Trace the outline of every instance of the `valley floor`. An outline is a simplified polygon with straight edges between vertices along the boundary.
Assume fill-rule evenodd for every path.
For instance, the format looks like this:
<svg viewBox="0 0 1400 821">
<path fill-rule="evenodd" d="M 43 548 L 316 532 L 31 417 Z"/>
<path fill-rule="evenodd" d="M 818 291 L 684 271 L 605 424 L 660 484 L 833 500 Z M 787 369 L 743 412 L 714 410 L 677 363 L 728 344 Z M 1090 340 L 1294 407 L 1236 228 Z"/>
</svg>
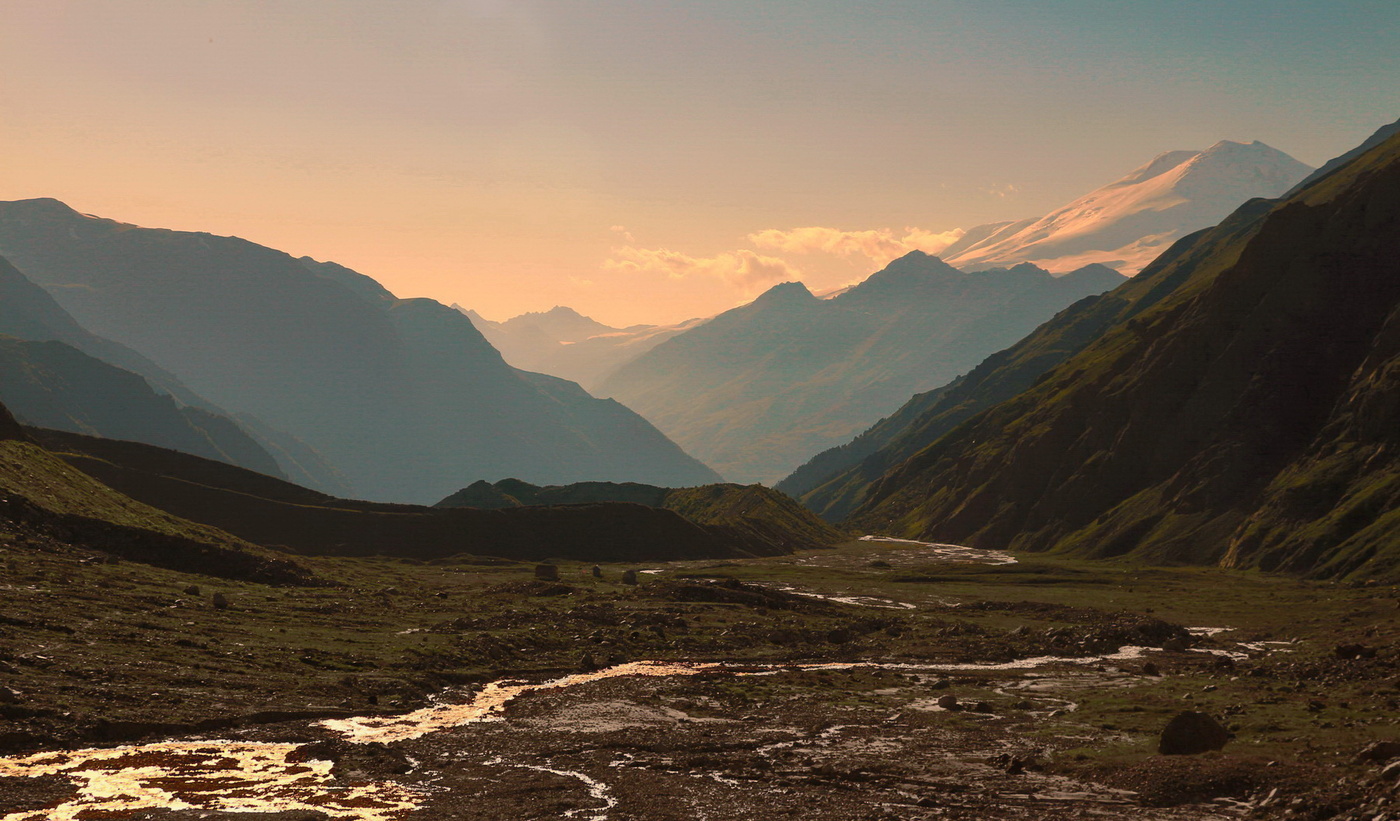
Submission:
<svg viewBox="0 0 1400 821">
<path fill-rule="evenodd" d="M 1356 760 L 1366 744 L 1400 738 L 1397 590 L 1212 570 L 1147 568 L 979 553 L 903 542 L 866 541 L 779 558 L 624 567 L 561 563 L 559 581 L 535 580 L 532 565 L 469 557 L 437 563 L 333 559 L 303 560 L 327 583 L 309 588 L 245 584 L 169 571 L 12 534 L 0 557 L 0 819 L 96 818 L 308 821 L 312 819 L 823 819 L 1384 817 L 1400 808 L 1378 762 Z M 426 708 L 492 697 L 517 686 L 473 721 L 415 736 L 390 733 L 383 744 L 353 744 L 345 728 Z M 1158 756 L 1157 737 L 1169 718 L 1185 709 L 1206 712 L 1236 736 L 1222 751 L 1192 756 Z M 253 770 L 287 779 L 280 792 L 248 786 L 229 751 L 246 747 L 272 756 Z M 98 799 L 92 790 L 137 765 L 147 780 Z M 609 667 L 650 660 L 672 663 L 667 675 L 611 675 Z M 44 756 L 126 744 L 125 751 Z M 638 586 L 622 584 L 625 569 L 641 570 Z M 284 803 L 238 803 L 252 794 Z M 557 687 L 524 686 L 571 676 Z"/>
</svg>

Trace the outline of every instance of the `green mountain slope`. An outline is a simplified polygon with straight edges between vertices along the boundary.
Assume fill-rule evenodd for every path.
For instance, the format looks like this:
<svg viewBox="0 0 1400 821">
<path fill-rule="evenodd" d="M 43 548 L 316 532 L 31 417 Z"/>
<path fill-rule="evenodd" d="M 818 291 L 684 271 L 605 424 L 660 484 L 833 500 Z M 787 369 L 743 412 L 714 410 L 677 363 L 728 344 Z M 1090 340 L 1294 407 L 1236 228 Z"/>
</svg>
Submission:
<svg viewBox="0 0 1400 821">
<path fill-rule="evenodd" d="M 118 442 L 53 430 L 29 429 L 29 435 L 85 473 L 146 504 L 182 518 L 217 527 L 253 543 L 306 554 L 363 556 L 380 555 L 425 559 L 471 554 L 530 560 L 564 558 L 591 561 L 651 561 L 769 555 L 790 552 L 798 540 L 759 539 L 744 530 L 689 520 L 671 510 L 624 502 L 498 509 L 445 509 L 339 499 L 240 468 L 134 442 Z"/>
<path fill-rule="evenodd" d="M 841 521 L 860 505 L 871 482 L 974 415 L 1031 387 L 1043 374 L 1090 344 L 1116 323 L 1123 322 L 1158 303 L 1184 281 L 1194 265 L 1225 235 L 1246 235 L 1257 228 L 1259 218 L 1272 204 L 1265 199 L 1248 202 L 1215 229 L 1185 236 L 1132 279 L 1103 295 L 1087 298 L 1067 308 L 1014 345 L 987 358 L 972 371 L 945 386 L 913 397 L 901 409 L 846 444 L 819 454 L 777 485 L 778 489 L 796 497 L 829 521 Z"/>
<path fill-rule="evenodd" d="M 636 480 L 667 484 L 692 484 L 715 480 L 714 474 L 657 433 L 634 435 L 650 426 L 624 407 L 550 384 L 508 366 L 461 313 L 427 299 L 399 300 L 370 279 L 341 266 L 302 259 L 237 238 L 143 228 L 82 215 L 51 199 L 0 203 L 0 250 L 87 329 L 141 352 L 199 394 L 240 418 L 243 413 L 302 441 L 348 478 L 352 492 L 365 498 L 433 501 L 475 479 L 516 475 L 537 481 Z"/>
<path fill-rule="evenodd" d="M 625 502 L 674 511 L 693 523 L 726 529 L 742 541 L 766 546 L 777 552 L 832 545 L 845 541 L 850 537 L 821 520 L 788 496 L 760 485 L 715 484 L 675 489 L 632 483 L 579 483 L 562 486 L 537 486 L 510 478 L 493 484 L 478 482 L 451 495 L 437 504 L 438 508 L 461 508 L 502 509 L 514 507 L 586 504 L 604 502 Z"/>
<path fill-rule="evenodd" d="M 1130 555 L 1154 561 L 1219 562 L 1309 572 L 1362 572 L 1394 576 L 1400 568 L 1400 540 L 1390 538 L 1390 455 L 1384 444 L 1395 424 L 1392 379 L 1395 313 L 1400 301 L 1400 141 L 1397 136 L 1268 210 L 1249 230 L 1217 230 L 1201 235 L 1191 253 L 1167 264 L 1157 275 L 1182 278 L 1169 295 L 1127 321 L 1117 323 L 1080 352 L 1047 373 L 1034 387 L 962 424 L 877 480 L 852 518 L 862 527 L 917 537 L 1024 550 L 1060 550 L 1088 556 Z"/>
<path fill-rule="evenodd" d="M 272 554 L 217 529 L 187 521 L 134 500 L 79 471 L 31 440 L 6 408 L 0 404 L 0 533 L 7 544 L 47 538 L 129 560 L 206 575 L 276 583 L 305 583 L 313 580 L 309 573 L 292 561 Z"/>
<path fill-rule="evenodd" d="M 779 284 L 754 301 L 668 340 L 615 371 L 598 388 L 641 413 L 682 446 L 732 480 L 774 483 L 814 453 L 842 442 L 900 406 L 913 393 L 941 385 L 1017 339 L 1073 301 L 1117 285 L 1123 277 L 1099 265 L 1056 278 L 1032 265 L 967 275 L 922 252 L 912 252 L 836 298 L 818 300 L 799 282 Z"/>
</svg>

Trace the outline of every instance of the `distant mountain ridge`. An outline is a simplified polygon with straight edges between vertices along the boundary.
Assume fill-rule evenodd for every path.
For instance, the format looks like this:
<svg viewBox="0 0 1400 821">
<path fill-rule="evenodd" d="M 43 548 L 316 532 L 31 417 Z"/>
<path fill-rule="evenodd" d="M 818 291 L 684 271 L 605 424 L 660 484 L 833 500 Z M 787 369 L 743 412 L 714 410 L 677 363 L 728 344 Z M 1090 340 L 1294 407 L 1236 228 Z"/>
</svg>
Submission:
<svg viewBox="0 0 1400 821">
<path fill-rule="evenodd" d="M 702 484 L 719 478 L 621 404 L 593 398 L 571 383 L 510 368 L 462 314 L 429 299 L 398 299 L 369 278 L 338 265 L 301 259 L 237 238 L 138 227 L 80 214 L 53 199 L 0 203 L 0 250 L 90 332 L 138 351 L 200 395 L 236 414 L 247 414 L 308 444 L 346 477 L 353 493 L 367 498 L 432 501 L 475 479 L 517 475 L 538 481 L 639 480 L 667 484 Z"/>
<path fill-rule="evenodd" d="M 1395 412 L 1400 400 L 1400 135 L 1395 134 L 1279 202 L 1248 204 L 1223 224 L 1180 243 L 1173 253 L 1098 303 L 1136 294 L 1143 305 L 1121 314 L 1082 348 L 1043 374 L 1029 389 L 966 420 L 888 470 L 870 485 L 851 522 L 887 533 L 998 548 L 1052 550 L 1097 557 L 1128 555 L 1145 561 L 1209 563 L 1333 576 L 1400 579 L 1400 444 Z"/>
<path fill-rule="evenodd" d="M 1218 223 L 1245 200 L 1280 196 L 1314 170 L 1284 153 L 1257 141 L 1247 144 L 1223 140 L 1203 151 L 1173 151 L 1164 153 L 1116 181 L 1083 196 L 1041 218 L 976 226 L 942 254 L 950 265 L 970 270 L 1029 261 L 1058 273 L 1091 263 L 1103 263 L 1125 274 L 1134 274 L 1183 235 Z"/>
<path fill-rule="evenodd" d="M 707 321 L 702 318 L 665 326 L 638 325 L 615 329 L 583 315 L 569 307 L 557 306 L 548 311 L 522 314 L 500 323 L 487 320 L 474 311 L 456 305 L 452 306 L 469 317 L 476 327 L 511 365 L 527 370 L 550 374 L 577 382 L 591 391 L 613 371 L 668 339 Z"/>
<path fill-rule="evenodd" d="M 968 274 L 955 269 L 935 257 L 916 251 L 896 260 L 855 287 L 828 299 L 817 299 L 800 281 L 778 284 L 754 300 L 668 340 L 614 372 L 597 388 L 642 413 L 670 436 L 733 481 L 775 483 L 813 453 L 839 443 L 896 408 L 913 393 L 942 384 L 1029 331 L 1065 305 L 1118 284 L 1123 277 L 1102 266 L 1090 266 L 1059 278 L 1031 265 Z"/>
</svg>

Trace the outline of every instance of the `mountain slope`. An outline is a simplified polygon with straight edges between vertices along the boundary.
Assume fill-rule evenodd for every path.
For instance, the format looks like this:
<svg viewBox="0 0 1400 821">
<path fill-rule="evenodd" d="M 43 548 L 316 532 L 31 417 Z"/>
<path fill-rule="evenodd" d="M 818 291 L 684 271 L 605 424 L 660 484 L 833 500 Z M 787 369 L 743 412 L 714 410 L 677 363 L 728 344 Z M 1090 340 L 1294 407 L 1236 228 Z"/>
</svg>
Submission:
<svg viewBox="0 0 1400 821">
<path fill-rule="evenodd" d="M 238 416 L 245 414 L 304 442 L 345 475 L 354 494 L 380 499 L 433 501 L 475 479 L 516 475 L 543 482 L 606 479 L 692 485 L 715 480 L 715 475 L 653 431 L 640 446 L 623 435 L 648 429 L 646 422 L 620 406 L 553 386 L 508 366 L 461 314 L 429 300 L 398 300 L 372 280 L 341 266 L 301 259 L 241 239 L 137 227 L 81 215 L 52 199 L 0 203 L 0 249 L 88 330 L 138 350 L 201 395 Z"/>
<path fill-rule="evenodd" d="M 1059 309 L 1084 296 L 1106 290 L 1123 278 L 1098 265 L 1056 279 L 1034 265 L 967 275 L 922 252 L 912 252 L 846 292 L 829 299 L 817 299 L 799 282 L 779 284 L 750 304 L 732 310 L 667 341 L 613 373 L 598 389 L 637 410 L 688 450 L 733 480 L 774 482 L 815 452 L 839 443 L 896 408 L 913 393 L 934 387 L 971 368 L 989 353 L 1015 341 Z"/>
<path fill-rule="evenodd" d="M 1247 231 L 1206 232 L 1192 256 L 1175 262 L 1185 280 L 1155 306 L 1113 327 L 1030 389 L 963 424 L 880 478 L 852 520 L 886 532 L 1001 548 L 1067 551 L 1088 556 L 1132 555 L 1149 560 L 1202 562 L 1314 572 L 1400 575 L 1400 547 L 1393 503 L 1400 500 L 1400 467 L 1387 446 L 1396 434 L 1397 309 L 1400 305 L 1400 137 L 1395 137 L 1273 207 Z"/>
<path fill-rule="evenodd" d="M 4 406 L 0 404 L 0 526 L 6 547 L 51 542 L 76 546 L 151 565 L 221 577 L 284 584 L 299 584 L 314 580 L 310 573 L 289 559 L 272 554 L 214 528 L 190 522 L 134 500 L 78 471 L 33 441 Z"/>
<path fill-rule="evenodd" d="M 515 480 L 504 480 L 493 484 L 478 482 L 453 494 L 434 506 L 441 508 L 467 507 L 485 509 L 499 509 L 527 506 L 584 504 L 602 502 L 626 502 L 671 510 L 698 524 L 726 528 L 742 539 L 778 552 L 831 545 L 848 540 L 847 536 L 824 522 L 782 493 L 757 485 L 717 484 L 677 489 L 636 484 L 592 483 L 540 487 Z"/>
<path fill-rule="evenodd" d="M 1224 234 L 1248 234 L 1257 228 L 1258 217 L 1267 211 L 1272 201 L 1256 200 L 1246 204 L 1214 230 L 1198 232 L 1180 240 L 1135 277 L 1107 293 L 1079 301 L 1051 319 L 1016 344 L 987 358 L 969 373 L 938 389 L 914 396 L 896 412 L 846 444 L 822 452 L 777 485 L 778 489 L 795 497 L 829 521 L 841 521 L 860 504 L 870 483 L 977 413 L 1030 388 L 1044 373 L 1090 344 L 1116 323 L 1123 322 L 1156 304 L 1184 281 L 1191 267 Z"/>
<path fill-rule="evenodd" d="M 812 545 L 791 534 L 788 543 L 772 538 L 760 539 L 741 529 L 687 519 L 674 511 L 622 502 L 486 510 L 434 508 L 339 499 L 225 464 L 133 442 L 118 442 L 53 430 L 29 429 L 27 434 L 78 469 L 153 508 L 228 531 L 247 541 L 306 554 L 363 556 L 374 555 L 430 559 L 470 554 L 528 560 L 563 558 L 587 561 L 652 561 L 773 555 Z"/>
<path fill-rule="evenodd" d="M 1246 199 L 1280 196 L 1313 169 L 1258 141 L 1248 144 L 1222 141 L 1203 151 L 1175 151 L 1164 153 L 1115 182 L 1091 192 L 1041 218 L 1022 222 L 979 226 L 943 254 L 951 265 L 971 270 L 1031 261 L 1054 272 L 1068 270 L 1096 261 L 1128 274 L 1135 273 L 1183 235 L 1218 223 Z"/>
<path fill-rule="evenodd" d="M 142 377 L 93 358 L 59 341 L 35 342 L 0 336 L 0 399 L 27 424 L 143 442 L 234 464 L 274 476 L 282 476 L 275 459 L 231 420 L 193 406 L 180 406 L 170 397 L 156 393 Z"/>
</svg>

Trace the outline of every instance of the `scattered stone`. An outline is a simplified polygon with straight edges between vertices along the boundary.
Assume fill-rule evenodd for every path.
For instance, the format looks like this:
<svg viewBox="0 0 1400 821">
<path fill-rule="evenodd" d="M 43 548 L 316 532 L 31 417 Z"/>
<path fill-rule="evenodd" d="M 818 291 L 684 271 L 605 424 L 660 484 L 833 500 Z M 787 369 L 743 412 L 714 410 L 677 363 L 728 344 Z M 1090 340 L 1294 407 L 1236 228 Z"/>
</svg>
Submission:
<svg viewBox="0 0 1400 821">
<path fill-rule="evenodd" d="M 1361 762 L 1386 762 L 1400 756 L 1400 740 L 1386 740 L 1372 743 L 1359 752 L 1356 761 Z"/>
<path fill-rule="evenodd" d="M 1221 749 L 1233 736 L 1228 730 L 1206 714 L 1193 711 L 1185 711 L 1172 718 L 1163 730 L 1159 741 L 1158 752 L 1163 755 L 1191 755 Z"/>
<path fill-rule="evenodd" d="M 212 606 L 216 609 L 222 610 L 229 608 L 229 602 L 226 596 L 221 592 L 217 592 L 212 595 L 211 602 Z"/>
<path fill-rule="evenodd" d="M 638 582 L 638 575 L 636 570 L 625 570 L 622 576 L 622 584 L 627 585 L 636 585 Z"/>
<path fill-rule="evenodd" d="M 534 576 L 537 580 L 548 581 L 557 581 L 559 577 L 558 567 L 552 564 L 540 564 L 535 566 L 534 571 Z"/>
<path fill-rule="evenodd" d="M 945 694 L 937 699 L 937 705 L 946 710 L 960 710 L 961 706 L 956 696 L 951 694 Z"/>
<path fill-rule="evenodd" d="M 199 585 L 194 584 L 190 584 L 183 589 L 183 591 L 186 595 L 197 596 L 201 595 L 201 589 Z"/>
<path fill-rule="evenodd" d="M 603 573 L 601 567 L 595 564 L 591 569 L 591 573 L 592 577 L 600 579 L 603 577 Z"/>
</svg>

